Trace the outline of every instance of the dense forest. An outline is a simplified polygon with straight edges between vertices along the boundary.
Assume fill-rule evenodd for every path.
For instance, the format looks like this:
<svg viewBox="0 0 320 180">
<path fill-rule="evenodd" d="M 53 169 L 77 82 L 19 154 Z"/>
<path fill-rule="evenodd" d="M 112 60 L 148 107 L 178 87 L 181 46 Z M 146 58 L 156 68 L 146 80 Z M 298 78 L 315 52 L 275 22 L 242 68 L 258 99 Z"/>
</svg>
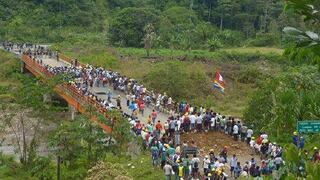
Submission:
<svg viewBox="0 0 320 180">
<path fill-rule="evenodd" d="M 209 49 L 218 46 L 238 46 L 242 45 L 255 46 L 281 46 L 284 40 L 282 30 L 285 26 L 289 25 L 304 29 L 309 26 L 292 11 L 283 11 L 285 2 L 272 0 L 243 0 L 239 1 L 225 0 L 105 0 L 82 0 L 78 1 L 70 0 L 29 0 L 13 1 L 1 0 L 0 7 L 0 39 L 20 41 L 45 42 L 61 42 L 67 39 L 92 38 L 106 44 L 128 47 L 143 47 L 148 24 L 154 40 L 153 46 L 160 48 L 193 49 L 205 48 Z M 88 37 L 78 37 L 85 33 Z"/>
</svg>

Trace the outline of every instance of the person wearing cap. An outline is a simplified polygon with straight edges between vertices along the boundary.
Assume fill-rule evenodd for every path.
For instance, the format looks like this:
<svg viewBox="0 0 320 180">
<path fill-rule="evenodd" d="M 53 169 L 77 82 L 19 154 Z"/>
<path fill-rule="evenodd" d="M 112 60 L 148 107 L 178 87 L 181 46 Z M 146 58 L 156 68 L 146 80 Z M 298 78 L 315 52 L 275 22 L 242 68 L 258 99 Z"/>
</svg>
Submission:
<svg viewBox="0 0 320 180">
<path fill-rule="evenodd" d="M 295 132 L 297 131 L 293 132 L 292 143 L 297 146 L 298 146 L 299 137 L 297 132 Z"/>
<path fill-rule="evenodd" d="M 303 149 L 305 144 L 305 140 L 303 136 L 300 136 L 299 141 L 298 147 L 301 151 Z"/>
</svg>

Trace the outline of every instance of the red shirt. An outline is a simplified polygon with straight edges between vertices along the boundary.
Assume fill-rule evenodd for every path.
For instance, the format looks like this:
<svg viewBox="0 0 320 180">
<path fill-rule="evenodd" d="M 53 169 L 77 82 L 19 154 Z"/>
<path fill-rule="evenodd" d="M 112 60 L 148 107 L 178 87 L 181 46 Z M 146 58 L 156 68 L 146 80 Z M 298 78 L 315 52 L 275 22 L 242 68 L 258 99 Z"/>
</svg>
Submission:
<svg viewBox="0 0 320 180">
<path fill-rule="evenodd" d="M 151 113 L 152 118 L 156 118 L 157 116 L 157 112 L 155 111 Z"/>
<path fill-rule="evenodd" d="M 263 138 L 259 136 L 257 140 L 257 144 L 260 145 L 262 144 Z"/>
<path fill-rule="evenodd" d="M 140 104 L 139 108 L 141 109 L 139 110 L 144 110 L 145 108 L 145 106 L 143 102 L 142 104 Z"/>
<path fill-rule="evenodd" d="M 137 123 L 136 126 L 137 129 L 141 129 L 142 127 L 141 123 Z"/>
<path fill-rule="evenodd" d="M 162 130 L 162 126 L 161 123 L 157 123 L 156 126 L 157 131 L 158 130 Z"/>
</svg>

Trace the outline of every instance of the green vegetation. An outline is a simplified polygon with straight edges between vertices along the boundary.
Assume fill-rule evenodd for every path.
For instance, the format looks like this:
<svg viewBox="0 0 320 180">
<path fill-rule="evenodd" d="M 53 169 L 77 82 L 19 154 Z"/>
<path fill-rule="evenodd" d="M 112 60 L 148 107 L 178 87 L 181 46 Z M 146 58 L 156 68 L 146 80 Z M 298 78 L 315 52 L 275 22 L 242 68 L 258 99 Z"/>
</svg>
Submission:
<svg viewBox="0 0 320 180">
<path fill-rule="evenodd" d="M 82 36 L 86 38 L 97 35 L 101 44 L 109 43 L 116 46 L 129 47 L 143 47 L 143 41 L 146 31 L 144 27 L 151 23 L 155 29 L 156 39 L 153 48 L 170 48 L 187 50 L 196 49 L 208 49 L 215 50 L 214 46 L 230 47 L 243 45 L 256 46 L 278 46 L 283 45 L 281 41 L 281 29 L 289 23 L 304 28 L 306 24 L 292 11 L 283 12 L 284 2 L 280 1 L 249 0 L 236 2 L 229 0 L 197 1 L 163 0 L 104 0 L 90 1 L 85 0 L 77 1 L 67 0 L 63 2 L 59 0 L 24 0 L 17 2 L 12 2 L 0 0 L 0 27 L 0 39 L 5 40 L 40 42 L 44 43 L 63 42 L 69 42 Z"/>
</svg>

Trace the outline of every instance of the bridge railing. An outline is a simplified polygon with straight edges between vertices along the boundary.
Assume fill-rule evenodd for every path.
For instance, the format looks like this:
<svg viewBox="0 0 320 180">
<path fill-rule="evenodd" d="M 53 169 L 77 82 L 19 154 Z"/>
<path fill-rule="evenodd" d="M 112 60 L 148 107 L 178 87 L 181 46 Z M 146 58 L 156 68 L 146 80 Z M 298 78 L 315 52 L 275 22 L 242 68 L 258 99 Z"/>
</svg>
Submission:
<svg viewBox="0 0 320 180">
<path fill-rule="evenodd" d="M 73 61 L 74 59 L 67 56 L 63 54 L 59 53 L 59 58 L 63 60 L 64 61 L 69 62 L 67 63 L 73 64 L 74 62 Z M 84 67 L 85 65 L 86 64 L 80 63 L 78 60 L 78 64 Z"/>
<path fill-rule="evenodd" d="M 22 59 L 27 65 L 31 67 L 35 70 L 40 74 L 45 76 L 46 78 L 50 78 L 54 76 L 54 75 L 47 70 L 44 66 L 38 63 L 38 62 L 27 55 L 24 55 L 23 54 Z"/>
<path fill-rule="evenodd" d="M 66 83 L 56 86 L 62 90 L 61 94 L 62 93 L 66 93 L 74 99 L 79 105 L 75 108 L 80 109 L 80 105 L 84 107 L 84 106 L 88 105 L 92 106 L 96 108 L 98 112 L 102 114 L 107 118 L 109 117 L 107 114 L 107 109 L 102 106 L 99 102 L 91 97 L 87 96 L 84 95 L 78 88 L 71 84 Z M 37 73 L 42 76 L 44 80 L 51 78 L 55 75 L 49 71 L 42 65 L 27 55 L 22 55 L 22 59 L 26 65 L 33 69 Z"/>
</svg>

